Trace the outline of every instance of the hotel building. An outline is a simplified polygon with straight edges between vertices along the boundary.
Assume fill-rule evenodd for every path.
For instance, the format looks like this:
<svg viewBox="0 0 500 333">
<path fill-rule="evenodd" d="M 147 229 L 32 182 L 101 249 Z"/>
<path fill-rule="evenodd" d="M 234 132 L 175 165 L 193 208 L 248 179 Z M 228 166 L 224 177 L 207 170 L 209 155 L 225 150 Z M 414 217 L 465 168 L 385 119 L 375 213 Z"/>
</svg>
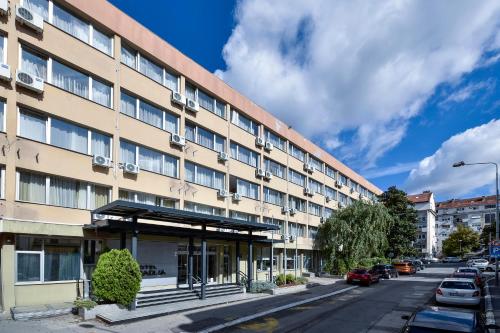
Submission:
<svg viewBox="0 0 500 333">
<path fill-rule="evenodd" d="M 89 279 L 100 253 L 113 248 L 129 248 L 138 260 L 144 275 L 143 287 L 180 287 L 197 283 L 210 284 L 234 283 L 242 276 L 261 281 L 282 272 L 301 274 L 320 271 L 320 260 L 313 248 L 314 237 L 321 222 L 335 210 L 356 200 L 372 200 L 382 191 L 171 46 L 105 0 L 0 0 L 0 163 L 1 167 L 0 272 L 0 304 L 4 310 L 19 306 L 73 301 L 83 287 L 82 279 Z"/>
</svg>

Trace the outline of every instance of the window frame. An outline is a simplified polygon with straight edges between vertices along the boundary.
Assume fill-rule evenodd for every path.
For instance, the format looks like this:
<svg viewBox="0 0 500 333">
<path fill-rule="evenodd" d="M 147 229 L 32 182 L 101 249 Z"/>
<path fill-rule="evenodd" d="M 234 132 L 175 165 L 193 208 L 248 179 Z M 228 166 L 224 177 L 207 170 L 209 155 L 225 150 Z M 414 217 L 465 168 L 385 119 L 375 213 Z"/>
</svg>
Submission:
<svg viewBox="0 0 500 333">
<path fill-rule="evenodd" d="M 287 140 L 271 130 L 266 127 L 264 129 L 264 135 L 265 141 L 268 141 L 272 143 L 274 147 L 286 153 L 287 151 Z M 277 138 L 280 144 L 276 145 L 274 141 L 275 138 Z M 274 137 L 276 137 L 271 140 L 270 138 L 274 136 Z"/>
<path fill-rule="evenodd" d="M 243 116 L 241 112 L 234 109 L 231 109 L 231 116 L 230 123 L 234 125 L 248 133 L 256 137 L 259 137 L 260 128 L 260 124 L 251 118 L 244 115 Z M 250 126 L 251 130 L 255 125 L 255 132 L 257 133 L 253 133 L 242 126 L 240 122 L 240 117 L 247 118 L 249 122 L 250 120 Z"/>
<path fill-rule="evenodd" d="M 193 162 L 185 160 L 184 165 L 185 170 L 186 168 L 186 164 L 192 164 L 194 167 L 194 179 L 193 181 L 187 180 L 185 179 L 186 182 L 192 183 L 197 185 L 202 186 L 216 190 L 222 190 L 219 188 L 217 188 L 199 183 L 198 180 L 198 167 L 200 167 L 211 171 L 212 173 L 212 181 L 215 185 L 216 176 L 217 172 L 218 173 L 224 176 L 223 183 L 224 183 L 222 189 L 226 189 L 226 173 L 221 172 L 208 167 L 203 166 Z"/>
<path fill-rule="evenodd" d="M 256 168 L 260 168 L 261 166 L 261 157 L 260 153 L 256 152 L 253 150 L 245 146 L 240 144 L 235 141 L 230 140 L 229 150 L 230 156 L 233 159 L 237 161 L 252 167 Z M 255 154 L 256 158 L 256 165 L 253 165 L 244 161 L 240 159 L 240 147 L 249 151 L 251 155 L 252 154 Z M 236 152 L 237 156 L 235 158 L 232 154 L 232 149 L 231 147 L 233 143 L 236 147 Z M 252 157 L 250 155 L 249 159 Z"/>
<path fill-rule="evenodd" d="M 194 89 L 195 100 L 202 109 L 207 111 L 225 120 L 227 120 L 227 103 L 222 101 L 213 95 L 214 94 L 209 93 L 202 89 L 199 89 L 197 85 L 193 83 L 189 82 L 185 82 L 185 86 L 191 86 L 192 89 Z M 213 99 L 213 111 L 208 109 L 207 109 L 200 104 L 199 99 L 199 91 L 202 91 L 202 93 Z M 224 106 L 222 115 L 217 114 L 217 106 L 218 102 Z"/>
<path fill-rule="evenodd" d="M 184 133 L 184 137 L 185 137 L 187 141 L 189 141 L 218 153 L 221 152 L 226 152 L 227 150 L 227 138 L 211 130 L 201 126 L 193 122 L 187 121 L 185 121 L 185 127 L 184 125 L 185 132 L 187 127 L 187 126 L 194 127 L 194 141 L 188 139 L 186 133 Z M 205 131 L 210 133 L 213 137 L 213 147 L 208 147 L 199 142 L 198 137 L 198 131 L 200 128 Z M 221 138 L 224 142 L 222 151 L 216 150 L 217 138 Z"/>
</svg>

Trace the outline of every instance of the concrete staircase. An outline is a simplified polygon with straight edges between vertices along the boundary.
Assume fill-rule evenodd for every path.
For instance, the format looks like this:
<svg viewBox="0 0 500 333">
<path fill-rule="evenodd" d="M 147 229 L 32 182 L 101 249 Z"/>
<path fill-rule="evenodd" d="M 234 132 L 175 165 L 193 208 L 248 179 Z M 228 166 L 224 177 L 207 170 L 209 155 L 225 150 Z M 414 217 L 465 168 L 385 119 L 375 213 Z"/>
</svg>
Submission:
<svg viewBox="0 0 500 333">
<path fill-rule="evenodd" d="M 196 286 L 193 290 L 185 289 L 167 289 L 147 290 L 141 291 L 137 294 L 136 301 L 136 307 L 141 308 L 151 306 L 194 300 L 198 300 L 201 295 L 201 286 Z M 206 298 L 221 296 L 238 294 L 239 293 L 243 293 L 243 289 L 239 286 L 235 284 L 224 284 L 220 285 L 207 285 L 206 292 Z"/>
</svg>

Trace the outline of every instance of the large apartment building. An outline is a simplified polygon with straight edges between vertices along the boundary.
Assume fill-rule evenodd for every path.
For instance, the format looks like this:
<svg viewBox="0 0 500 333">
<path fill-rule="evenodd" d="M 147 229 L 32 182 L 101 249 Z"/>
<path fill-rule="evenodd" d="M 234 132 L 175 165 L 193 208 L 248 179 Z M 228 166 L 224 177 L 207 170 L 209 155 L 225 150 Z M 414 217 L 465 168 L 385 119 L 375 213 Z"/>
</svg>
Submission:
<svg viewBox="0 0 500 333">
<path fill-rule="evenodd" d="M 417 231 L 417 238 L 413 245 L 422 256 L 430 257 L 436 255 L 436 207 L 433 193 L 429 191 L 424 191 L 423 193 L 408 195 L 408 199 L 414 204 L 414 207 L 417 211 L 418 218 Z"/>
<path fill-rule="evenodd" d="M 485 226 L 495 222 L 495 202 L 496 196 L 483 196 L 474 198 L 462 199 L 453 199 L 446 201 L 437 203 L 437 249 L 439 254 L 442 250 L 442 242 L 449 237 L 451 233 L 457 230 L 458 225 L 465 225 L 480 234 Z"/>
<path fill-rule="evenodd" d="M 317 271 L 319 259 L 313 250 L 313 241 L 319 224 L 335 210 L 356 200 L 373 200 L 380 190 L 323 150 L 246 98 L 105 0 L 0 0 L 0 64 L 1 214 L 0 225 L 1 267 L 0 303 L 5 310 L 15 306 L 72 301 L 76 298 L 78 279 L 89 279 L 100 253 L 113 248 L 130 248 L 138 260 L 144 275 L 143 286 L 181 286 L 193 283 L 234 283 L 242 273 L 261 280 L 278 273 Z"/>
</svg>

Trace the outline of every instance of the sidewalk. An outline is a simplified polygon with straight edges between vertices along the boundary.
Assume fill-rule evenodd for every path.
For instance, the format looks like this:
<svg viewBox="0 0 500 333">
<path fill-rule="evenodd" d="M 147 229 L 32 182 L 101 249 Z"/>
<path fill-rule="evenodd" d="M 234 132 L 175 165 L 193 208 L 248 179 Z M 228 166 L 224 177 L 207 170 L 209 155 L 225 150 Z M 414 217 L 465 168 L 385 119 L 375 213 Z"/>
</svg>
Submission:
<svg viewBox="0 0 500 333">
<path fill-rule="evenodd" d="M 486 295 L 485 302 L 485 310 L 487 318 L 487 323 L 491 323 L 492 319 L 496 325 L 500 325 L 500 286 L 495 285 L 495 278 L 489 280 L 487 288 L 489 289 L 489 295 L 491 296 Z M 490 329 L 490 332 L 495 332 L 496 330 Z"/>
</svg>

